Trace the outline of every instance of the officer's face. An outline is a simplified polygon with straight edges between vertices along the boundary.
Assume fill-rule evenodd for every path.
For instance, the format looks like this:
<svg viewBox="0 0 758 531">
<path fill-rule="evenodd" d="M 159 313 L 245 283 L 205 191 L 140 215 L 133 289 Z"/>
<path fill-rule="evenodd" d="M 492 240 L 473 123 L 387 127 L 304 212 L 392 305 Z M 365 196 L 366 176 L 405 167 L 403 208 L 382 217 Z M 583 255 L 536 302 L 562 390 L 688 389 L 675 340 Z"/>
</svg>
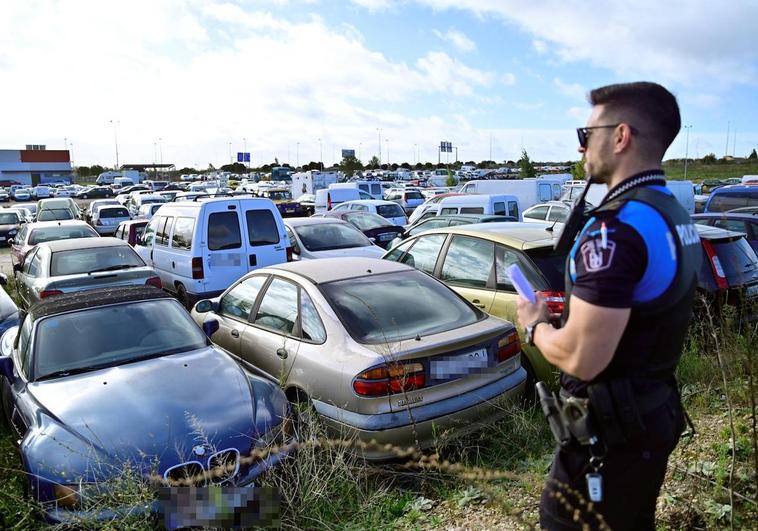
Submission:
<svg viewBox="0 0 758 531">
<path fill-rule="evenodd" d="M 587 175 L 591 175 L 596 181 L 608 183 L 613 172 L 614 163 L 612 137 L 613 128 L 601 128 L 599 129 L 591 129 L 587 137 L 585 147 L 579 146 L 578 151 L 584 155 L 585 159 L 584 168 Z M 592 112 L 587 122 L 586 127 L 594 127 L 604 125 L 608 125 L 609 121 L 603 117 L 603 105 L 598 105 L 593 107 Z"/>
</svg>

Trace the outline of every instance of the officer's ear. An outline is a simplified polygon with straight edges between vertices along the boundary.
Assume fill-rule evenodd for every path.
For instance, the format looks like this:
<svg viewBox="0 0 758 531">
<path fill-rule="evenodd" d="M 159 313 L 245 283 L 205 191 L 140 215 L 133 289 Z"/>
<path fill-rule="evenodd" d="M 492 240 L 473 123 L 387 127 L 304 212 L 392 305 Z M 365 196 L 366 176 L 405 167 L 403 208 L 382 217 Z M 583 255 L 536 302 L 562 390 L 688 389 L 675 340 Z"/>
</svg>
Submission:
<svg viewBox="0 0 758 531">
<path fill-rule="evenodd" d="M 628 150 L 632 146 L 633 138 L 632 138 L 636 131 L 632 126 L 622 121 L 613 131 L 614 153 L 622 153 Z"/>
</svg>

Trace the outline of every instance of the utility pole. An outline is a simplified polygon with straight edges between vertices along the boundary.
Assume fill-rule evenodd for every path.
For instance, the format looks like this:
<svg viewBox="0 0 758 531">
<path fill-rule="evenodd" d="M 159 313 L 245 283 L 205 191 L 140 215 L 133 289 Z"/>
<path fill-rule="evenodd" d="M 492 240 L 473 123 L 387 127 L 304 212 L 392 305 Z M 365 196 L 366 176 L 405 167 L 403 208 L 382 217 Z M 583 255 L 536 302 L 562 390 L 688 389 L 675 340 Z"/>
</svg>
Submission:
<svg viewBox="0 0 758 531">
<path fill-rule="evenodd" d="M 158 159 L 157 154 L 157 142 L 154 142 L 154 165 L 157 164 Z"/>
<path fill-rule="evenodd" d="M 70 160 L 73 169 L 75 167 L 74 164 L 74 144 L 72 143 L 71 142 L 69 146 Z"/>
<path fill-rule="evenodd" d="M 736 139 L 737 133 L 736 126 L 733 135 L 733 157 L 736 157 Z"/>
<path fill-rule="evenodd" d="M 387 157 L 387 161 L 388 167 L 390 164 L 390 158 L 389 139 L 387 138 L 385 138 L 386 148 Z"/>
<path fill-rule="evenodd" d="M 684 126 L 684 127 L 686 131 L 686 144 L 685 151 L 684 174 L 684 180 L 688 179 L 687 178 L 688 158 L 688 142 L 690 130 L 692 127 L 692 125 L 686 125 L 688 126 Z"/>
<path fill-rule="evenodd" d="M 232 149 L 232 143 L 231 140 L 228 144 L 229 152 L 230 165 L 233 164 Z"/>
<path fill-rule="evenodd" d="M 298 141 L 296 144 L 296 167 L 300 168 L 299 167 L 299 147 L 300 143 Z"/>
<path fill-rule="evenodd" d="M 318 138 L 320 154 L 319 160 L 321 168 L 322 173 L 324 169 L 323 160 L 323 159 L 322 139 Z"/>
<path fill-rule="evenodd" d="M 725 158 L 728 154 L 729 134 L 730 128 L 730 122 L 728 120 L 727 132 L 726 137 L 726 141 Z"/>
<path fill-rule="evenodd" d="M 492 157 L 492 133 L 490 133 L 489 152 L 489 159 L 490 161 L 493 160 Z"/>
<path fill-rule="evenodd" d="M 114 129 L 115 154 L 116 161 L 116 165 L 115 169 L 118 170 L 119 168 L 119 163 L 118 144 L 117 129 L 119 122 L 118 120 L 110 120 L 110 123 L 113 125 Z"/>
<path fill-rule="evenodd" d="M 361 158 L 361 152 L 362 142 L 359 142 L 358 155 L 358 159 L 360 162 Z"/>
<path fill-rule="evenodd" d="M 379 165 L 381 165 L 382 156 L 381 155 L 381 130 L 380 128 L 376 128 L 376 129 L 378 133 L 378 142 L 379 154 L 378 152 Z"/>
<path fill-rule="evenodd" d="M 159 148 L 160 160 L 160 164 L 163 165 L 163 161 L 162 144 L 162 138 L 159 138 Z"/>
</svg>

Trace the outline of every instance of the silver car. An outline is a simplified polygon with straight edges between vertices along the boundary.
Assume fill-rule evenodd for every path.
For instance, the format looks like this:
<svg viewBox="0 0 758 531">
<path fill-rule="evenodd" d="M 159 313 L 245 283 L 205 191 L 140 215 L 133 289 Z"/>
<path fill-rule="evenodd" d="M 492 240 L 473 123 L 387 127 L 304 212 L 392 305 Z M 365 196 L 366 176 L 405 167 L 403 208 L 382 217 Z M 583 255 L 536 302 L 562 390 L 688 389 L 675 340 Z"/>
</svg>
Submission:
<svg viewBox="0 0 758 531">
<path fill-rule="evenodd" d="M 504 415 L 504 403 L 517 399 L 523 392 L 526 374 L 520 363 L 521 347 L 514 325 L 482 312 L 433 277 L 396 262 L 360 258 L 330 258 L 287 263 L 257 270 L 242 277 L 218 298 L 199 301 L 191 313 L 197 324 L 218 327 L 211 340 L 270 378 L 282 384 L 290 401 L 312 405 L 331 433 L 386 445 L 430 447 L 444 439 L 465 433 Z M 364 452 L 365 457 L 376 460 L 392 456 L 392 452 L 378 446 Z"/>
<path fill-rule="evenodd" d="M 304 218 L 285 218 L 284 222 L 292 249 L 294 260 L 339 257 L 355 257 L 380 258 L 384 253 L 383 249 L 375 245 L 359 230 L 347 222 L 335 218 L 308 217 Z"/>
<path fill-rule="evenodd" d="M 127 242 L 114 238 L 79 238 L 41 243 L 27 253 L 23 263 L 15 265 L 17 288 L 22 307 L 27 308 L 43 298 L 60 294 L 106 287 L 133 285 L 150 285 L 160 289 L 161 285 L 160 279 L 152 267 L 147 266 Z"/>
<path fill-rule="evenodd" d="M 98 208 L 92 213 L 91 220 L 91 224 L 100 235 L 113 235 L 121 222 L 125 221 L 129 221 L 131 217 L 126 207 L 120 206 L 106 205 Z"/>
</svg>

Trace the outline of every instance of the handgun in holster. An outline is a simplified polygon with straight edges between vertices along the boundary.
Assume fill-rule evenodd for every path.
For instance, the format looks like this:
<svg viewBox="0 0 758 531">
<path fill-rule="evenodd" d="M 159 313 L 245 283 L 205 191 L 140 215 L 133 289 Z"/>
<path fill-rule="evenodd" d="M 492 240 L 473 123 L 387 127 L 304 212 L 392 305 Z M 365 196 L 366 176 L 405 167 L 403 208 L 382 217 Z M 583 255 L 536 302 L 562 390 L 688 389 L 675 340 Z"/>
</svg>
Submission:
<svg viewBox="0 0 758 531">
<path fill-rule="evenodd" d="M 564 421 L 559 401 L 555 396 L 548 388 L 545 383 L 540 381 L 536 383 L 536 388 L 539 398 L 540 404 L 556 442 L 563 447 L 567 446 L 571 440 L 571 435 Z"/>
</svg>

